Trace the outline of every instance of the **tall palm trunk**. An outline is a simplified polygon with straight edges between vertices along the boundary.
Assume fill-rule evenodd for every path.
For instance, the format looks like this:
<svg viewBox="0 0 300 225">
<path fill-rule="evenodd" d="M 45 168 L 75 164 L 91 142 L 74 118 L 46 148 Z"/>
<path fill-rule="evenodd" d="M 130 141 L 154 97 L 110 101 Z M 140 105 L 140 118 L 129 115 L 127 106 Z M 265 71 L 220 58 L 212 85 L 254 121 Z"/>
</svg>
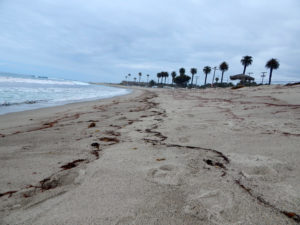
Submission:
<svg viewBox="0 0 300 225">
<path fill-rule="evenodd" d="M 247 65 L 244 66 L 243 74 L 245 74 Z"/>
<path fill-rule="evenodd" d="M 273 68 L 270 68 L 269 82 L 269 86 L 271 84 L 272 74 Z"/>
<path fill-rule="evenodd" d="M 224 71 L 222 71 L 221 81 L 221 85 L 223 82 L 223 77 Z"/>
<path fill-rule="evenodd" d="M 204 85 L 206 85 L 207 79 L 207 73 L 205 76 L 205 81 Z"/>
<path fill-rule="evenodd" d="M 192 74 L 191 85 L 192 88 L 193 86 L 193 82 L 194 74 Z"/>
</svg>

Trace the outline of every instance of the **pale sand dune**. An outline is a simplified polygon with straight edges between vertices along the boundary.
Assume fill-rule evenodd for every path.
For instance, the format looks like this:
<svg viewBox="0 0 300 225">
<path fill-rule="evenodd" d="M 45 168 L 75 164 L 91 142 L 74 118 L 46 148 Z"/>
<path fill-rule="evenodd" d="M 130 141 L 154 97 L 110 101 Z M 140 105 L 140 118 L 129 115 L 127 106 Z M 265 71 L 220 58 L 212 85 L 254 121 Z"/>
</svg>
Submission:
<svg viewBox="0 0 300 225">
<path fill-rule="evenodd" d="M 7 193 L 0 197 L 0 224 L 164 224 L 300 224 L 300 87 L 271 86 L 267 87 L 244 88 L 236 90 L 226 89 L 186 90 L 136 89 L 133 94 L 112 99 L 74 104 L 0 116 L 0 193 Z M 96 127 L 87 128 L 94 122 Z M 100 143 L 99 151 L 95 143 Z"/>
</svg>

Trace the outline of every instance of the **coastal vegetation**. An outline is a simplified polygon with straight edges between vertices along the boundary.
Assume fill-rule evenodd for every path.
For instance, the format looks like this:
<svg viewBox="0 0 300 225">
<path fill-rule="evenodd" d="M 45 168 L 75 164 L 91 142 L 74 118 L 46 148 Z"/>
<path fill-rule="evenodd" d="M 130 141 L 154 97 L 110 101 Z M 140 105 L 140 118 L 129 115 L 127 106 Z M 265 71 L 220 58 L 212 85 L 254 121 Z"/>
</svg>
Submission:
<svg viewBox="0 0 300 225">
<path fill-rule="evenodd" d="M 162 72 L 157 73 L 158 83 L 163 84 L 163 78 L 164 80 L 164 84 L 166 84 L 166 78 L 169 77 L 169 73 L 167 72 L 162 71 Z M 161 79 L 161 82 L 159 82 L 159 79 Z"/>
<path fill-rule="evenodd" d="M 241 63 L 244 67 L 243 74 L 245 74 L 246 70 L 247 67 L 252 64 L 253 61 L 252 56 L 249 56 L 248 55 L 244 56 L 241 60 Z"/>
<path fill-rule="evenodd" d="M 172 79 L 172 85 L 173 85 L 175 77 L 177 76 L 176 71 L 174 71 L 171 73 Z"/>
<path fill-rule="evenodd" d="M 174 83 L 175 83 L 180 87 L 186 87 L 188 83 L 188 82 L 191 78 L 191 77 L 185 74 L 185 70 L 184 68 L 180 68 L 179 71 L 179 73 L 180 75 L 174 78 Z"/>
<path fill-rule="evenodd" d="M 191 71 L 190 71 L 192 75 L 191 83 L 191 87 L 193 87 L 193 82 L 194 76 L 197 72 L 197 69 L 195 68 L 191 68 Z"/>
<path fill-rule="evenodd" d="M 270 69 L 269 78 L 269 83 L 268 81 L 269 86 L 271 84 L 272 74 L 273 70 L 277 70 L 278 69 L 280 65 L 277 59 L 272 58 L 272 59 L 269 60 L 266 64 L 266 68 Z"/>
<path fill-rule="evenodd" d="M 224 61 L 224 62 L 220 64 L 219 68 L 222 72 L 221 79 L 221 85 L 223 82 L 223 78 L 224 72 L 228 70 L 229 68 L 228 64 Z"/>
<path fill-rule="evenodd" d="M 207 66 L 206 65 L 203 69 L 203 71 L 205 74 L 205 78 L 204 87 L 206 84 L 207 80 L 207 76 L 211 71 L 211 67 Z"/>
<path fill-rule="evenodd" d="M 121 83 L 127 85 L 132 85 L 147 86 L 151 87 L 155 86 L 160 87 L 181 87 L 196 88 L 219 87 L 230 87 L 234 86 L 233 83 L 229 82 L 227 77 L 227 82 L 224 82 L 224 76 L 225 72 L 229 70 L 229 65 L 225 60 L 217 67 L 205 66 L 202 70 L 204 74 L 204 81 L 202 85 L 197 83 L 198 78 L 202 75 L 195 76 L 198 72 L 197 68 L 193 67 L 189 69 L 190 75 L 186 74 L 186 69 L 182 67 L 178 70 L 179 76 L 176 71 L 172 71 L 169 75 L 169 72 L 165 71 L 158 72 L 156 75 L 157 79 L 156 83 L 154 79 L 149 80 L 150 75 L 148 73 L 146 76 L 147 82 L 142 82 L 142 72 L 138 72 L 138 84 L 136 76 L 131 81 L 131 74 L 126 75 L 125 78 L 126 80 Z M 231 80 L 241 80 L 236 85 L 251 86 L 262 85 L 263 83 L 263 79 L 260 84 L 255 83 L 255 78 L 249 75 L 254 74 L 250 72 L 246 76 L 246 70 L 253 62 L 253 57 L 248 55 L 242 57 L 240 61 L 243 66 L 243 73 L 231 76 L 230 77 Z M 277 59 L 273 58 L 266 62 L 265 67 L 269 69 L 269 79 L 268 84 L 270 85 L 271 83 L 273 71 L 278 69 L 280 65 Z M 207 83 L 207 79 L 208 75 L 212 72 L 213 69 L 213 74 L 212 83 Z M 216 73 L 216 69 L 221 72 L 220 76 L 215 77 Z M 169 76 L 172 78 L 169 80 Z"/>
<path fill-rule="evenodd" d="M 142 74 L 140 71 L 138 75 L 139 77 L 139 84 L 141 79 Z"/>
</svg>

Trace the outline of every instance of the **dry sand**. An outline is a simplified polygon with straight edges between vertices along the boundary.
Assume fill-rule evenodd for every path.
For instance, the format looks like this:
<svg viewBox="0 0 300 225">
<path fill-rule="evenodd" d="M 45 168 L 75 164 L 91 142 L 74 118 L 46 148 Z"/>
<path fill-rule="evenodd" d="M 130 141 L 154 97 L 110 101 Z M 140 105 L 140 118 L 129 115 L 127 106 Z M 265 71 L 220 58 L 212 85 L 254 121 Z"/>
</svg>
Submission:
<svg viewBox="0 0 300 225">
<path fill-rule="evenodd" d="M 224 89 L 191 90 L 137 89 L 130 95 L 105 100 L 72 104 L 56 107 L 10 114 L 0 116 L 0 224 L 68 224 L 72 225 L 81 224 L 223 224 L 300 224 L 300 86 L 285 87 L 281 86 L 244 88 L 238 90 Z"/>
</svg>

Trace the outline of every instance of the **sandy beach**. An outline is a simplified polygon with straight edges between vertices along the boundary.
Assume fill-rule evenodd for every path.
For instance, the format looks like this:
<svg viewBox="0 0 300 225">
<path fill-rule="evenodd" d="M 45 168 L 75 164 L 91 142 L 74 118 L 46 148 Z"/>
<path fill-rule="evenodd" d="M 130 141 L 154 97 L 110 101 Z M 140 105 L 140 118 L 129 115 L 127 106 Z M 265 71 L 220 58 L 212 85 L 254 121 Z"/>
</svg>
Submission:
<svg viewBox="0 0 300 225">
<path fill-rule="evenodd" d="M 66 224 L 148 224 L 296 224 L 300 222 L 300 86 L 284 86 L 274 85 L 236 89 L 207 89 L 203 90 L 135 88 L 131 94 L 110 99 L 72 104 L 61 106 L 8 114 L 0 116 L 0 224 L 39 224 L 43 225 Z"/>
</svg>

